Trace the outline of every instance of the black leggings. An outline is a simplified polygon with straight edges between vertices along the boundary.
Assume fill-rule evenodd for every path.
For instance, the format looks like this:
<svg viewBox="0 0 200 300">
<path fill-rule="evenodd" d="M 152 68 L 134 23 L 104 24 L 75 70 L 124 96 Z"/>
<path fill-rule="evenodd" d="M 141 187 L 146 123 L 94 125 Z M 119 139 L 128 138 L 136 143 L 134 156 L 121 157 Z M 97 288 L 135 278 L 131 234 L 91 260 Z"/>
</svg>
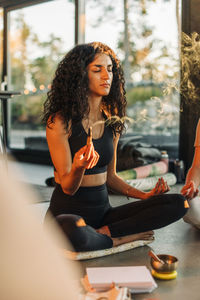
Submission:
<svg viewBox="0 0 200 300">
<path fill-rule="evenodd" d="M 184 202 L 185 198 L 179 194 L 164 194 L 152 197 L 146 200 L 140 200 L 116 207 L 110 207 L 106 185 L 104 185 L 93 187 L 82 187 L 72 196 L 65 194 L 62 190 L 60 185 L 57 185 L 53 193 L 50 205 L 48 212 L 51 212 L 74 247 L 76 251 L 84 251 L 104 249 L 112 247 L 112 239 L 105 235 L 96 232 L 95 229 L 107 225 L 111 233 L 111 237 L 120 237 L 143 232 L 160 228 L 170 224 L 178 220 L 183 217 L 187 210 L 184 206 Z M 87 226 L 77 226 L 77 221 L 83 218 Z"/>
</svg>

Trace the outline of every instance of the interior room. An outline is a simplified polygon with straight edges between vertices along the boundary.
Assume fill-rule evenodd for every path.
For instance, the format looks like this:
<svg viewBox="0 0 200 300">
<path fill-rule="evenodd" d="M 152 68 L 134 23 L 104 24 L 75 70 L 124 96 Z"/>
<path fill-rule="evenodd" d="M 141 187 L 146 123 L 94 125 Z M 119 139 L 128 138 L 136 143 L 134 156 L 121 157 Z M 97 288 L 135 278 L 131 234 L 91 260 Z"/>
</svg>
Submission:
<svg viewBox="0 0 200 300">
<path fill-rule="evenodd" d="M 3 248 L 1 279 L 5 288 L 0 293 L 1 299 L 58 299 L 76 299 L 81 300 L 99 299 L 174 300 L 199 299 L 200 261 L 199 251 L 200 243 L 200 198 L 197 191 L 200 181 L 200 131 L 199 116 L 200 112 L 199 91 L 200 71 L 200 4 L 198 0 L 106 0 L 0 0 L 0 145 L 1 209 L 1 220 Z M 99 186 L 105 186 L 109 201 L 109 208 L 104 217 L 110 212 L 110 206 L 114 210 L 123 205 L 137 205 L 141 201 L 147 202 L 159 195 L 168 195 L 163 201 L 182 201 L 182 210 L 178 216 L 178 204 L 172 203 L 170 212 L 159 206 L 151 211 L 152 215 L 146 218 L 137 216 L 136 227 L 141 228 L 122 234 L 114 234 L 114 227 L 105 222 L 94 226 L 84 220 L 84 214 L 92 215 L 89 204 L 81 210 L 81 203 L 75 195 L 81 190 L 87 191 Z M 145 289 L 143 285 L 137 287 L 109 277 L 110 285 L 103 290 L 94 289 L 91 282 L 95 278 L 86 277 L 95 267 L 97 271 L 104 267 L 108 268 L 101 277 L 101 284 L 105 284 L 103 277 L 116 267 L 145 267 L 153 283 L 152 289 Z M 65 214 L 78 215 L 76 226 L 90 231 L 88 244 L 103 236 L 112 241 L 112 246 L 80 248 L 73 243 L 73 234 L 67 235 L 71 222 L 64 231 L 63 221 L 56 216 Z M 54 214 L 50 209 L 59 187 L 66 199 L 76 199 L 78 208 L 69 203 L 69 211 Z M 112 155 L 108 162 L 96 169 L 102 160 L 97 149 L 109 157 L 109 142 L 102 142 L 98 147 L 98 141 L 112 130 Z M 91 121 L 93 98 L 98 99 L 101 115 Z M 96 79 L 105 77 L 101 83 L 102 93 L 92 92 L 92 78 Z M 85 145 L 73 129 L 80 123 L 85 136 Z M 48 219 L 47 233 L 41 232 L 50 211 L 56 220 Z M 157 261 L 163 267 L 171 264 L 168 271 L 161 271 L 152 265 Z M 93 59 L 89 51 L 82 60 L 81 56 L 87 47 L 95 52 Z M 77 63 L 81 72 L 73 77 Z M 57 138 L 51 132 L 51 127 L 59 134 Z M 139 277 L 139 269 L 135 269 L 136 282 Z M 98 202 L 98 190 L 92 197 Z M 82 95 L 81 84 L 85 93 L 85 101 Z M 73 59 L 80 49 L 78 60 Z M 161 255 L 162 262 L 153 254 Z M 122 275 L 123 268 L 115 272 Z M 67 62 L 69 70 L 63 68 Z M 75 242 L 81 244 L 81 238 Z M 57 103 L 50 102 L 55 98 Z"/>
</svg>

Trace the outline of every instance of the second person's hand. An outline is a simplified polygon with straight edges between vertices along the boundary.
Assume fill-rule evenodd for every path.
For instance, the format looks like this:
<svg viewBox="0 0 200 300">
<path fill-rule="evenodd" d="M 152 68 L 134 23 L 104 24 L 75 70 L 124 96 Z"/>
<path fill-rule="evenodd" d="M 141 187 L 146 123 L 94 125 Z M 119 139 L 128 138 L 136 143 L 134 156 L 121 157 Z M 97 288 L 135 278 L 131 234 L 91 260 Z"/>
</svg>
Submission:
<svg viewBox="0 0 200 300">
<path fill-rule="evenodd" d="M 194 181 L 191 181 L 189 182 L 183 186 L 183 188 L 181 190 L 181 194 L 189 200 L 197 196 L 199 191 L 198 188 L 196 188 Z"/>
</svg>

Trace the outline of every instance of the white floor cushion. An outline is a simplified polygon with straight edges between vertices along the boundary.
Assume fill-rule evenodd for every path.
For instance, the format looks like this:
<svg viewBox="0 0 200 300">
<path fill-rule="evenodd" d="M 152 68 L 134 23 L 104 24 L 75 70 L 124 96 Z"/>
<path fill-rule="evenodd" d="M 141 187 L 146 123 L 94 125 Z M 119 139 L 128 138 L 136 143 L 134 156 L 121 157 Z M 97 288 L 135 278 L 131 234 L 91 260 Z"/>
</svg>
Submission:
<svg viewBox="0 0 200 300">
<path fill-rule="evenodd" d="M 190 206 L 187 213 L 183 218 L 184 221 L 190 224 L 191 224 L 197 228 L 200 229 L 200 197 L 198 196 L 189 201 L 189 206 Z"/>
</svg>

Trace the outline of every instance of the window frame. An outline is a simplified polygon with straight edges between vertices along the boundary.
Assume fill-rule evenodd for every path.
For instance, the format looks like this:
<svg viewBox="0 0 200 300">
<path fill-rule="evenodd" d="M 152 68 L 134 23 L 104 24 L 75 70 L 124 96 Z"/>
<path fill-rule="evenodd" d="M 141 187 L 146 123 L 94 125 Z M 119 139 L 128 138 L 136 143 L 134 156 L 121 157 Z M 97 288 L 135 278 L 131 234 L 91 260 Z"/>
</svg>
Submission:
<svg viewBox="0 0 200 300">
<path fill-rule="evenodd" d="M 0 1 L 0 5 L 3 9 L 3 59 L 2 72 L 2 76 L 1 80 L 4 81 L 6 75 L 8 79 L 8 88 L 9 86 L 9 47 L 8 42 L 9 20 L 9 13 L 14 10 L 47 2 L 54 0 L 41 0 L 23 1 L 25 0 L 17 1 L 11 1 L 7 0 L 5 1 Z M 41 164 L 45 164 L 49 165 L 52 164 L 49 152 L 48 150 L 36 150 L 11 148 L 9 145 L 8 132 L 8 101 L 12 101 L 11 99 L 7 99 L 9 100 L 2 103 L 3 107 L 3 111 L 5 123 L 5 134 L 6 132 L 5 138 L 7 146 L 7 151 L 19 161 L 25 162 L 29 162 Z M 74 0 L 75 10 L 75 14 L 74 27 L 75 35 L 74 44 L 78 43 L 80 39 L 85 38 L 80 36 L 79 21 L 79 17 L 81 12 L 82 12 L 80 4 L 80 0 Z"/>
<path fill-rule="evenodd" d="M 198 118 L 193 115 L 193 110 L 183 103 L 184 99 L 181 97 L 180 105 L 185 105 L 185 112 L 180 114 L 179 157 L 181 159 L 184 161 L 186 169 L 187 170 L 191 164 L 193 156 L 194 150 L 193 143 L 195 136 L 195 130 Z M 9 79 L 8 69 L 9 61 L 8 37 L 9 17 L 9 12 L 13 10 L 39 4 L 46 2 L 52 1 L 54 0 L 19 0 L 12 1 L 10 0 L 0 0 L 0 5 L 3 9 L 3 56 L 2 77 L 2 81 L 7 74 Z M 199 10 L 195 7 L 198 5 L 198 0 L 187 0 L 189 1 L 182 0 L 182 30 L 188 34 L 194 31 L 200 32 L 200 17 L 197 16 Z M 8 147 L 8 151 L 15 157 L 20 161 L 28 162 L 32 162 L 46 164 L 50 164 L 51 162 L 50 156 L 48 151 L 21 149 L 13 149 Z M 75 37 L 74 44 L 77 45 L 79 41 L 84 42 L 84 36 L 80 36 L 80 23 L 79 21 L 83 6 L 80 1 L 85 1 L 83 0 L 74 0 L 75 8 L 75 19 L 74 25 Z M 5 132 L 6 130 L 6 140 L 8 143 L 8 111 L 7 102 L 5 101 L 3 102 L 4 119 L 6 124 Z"/>
</svg>

